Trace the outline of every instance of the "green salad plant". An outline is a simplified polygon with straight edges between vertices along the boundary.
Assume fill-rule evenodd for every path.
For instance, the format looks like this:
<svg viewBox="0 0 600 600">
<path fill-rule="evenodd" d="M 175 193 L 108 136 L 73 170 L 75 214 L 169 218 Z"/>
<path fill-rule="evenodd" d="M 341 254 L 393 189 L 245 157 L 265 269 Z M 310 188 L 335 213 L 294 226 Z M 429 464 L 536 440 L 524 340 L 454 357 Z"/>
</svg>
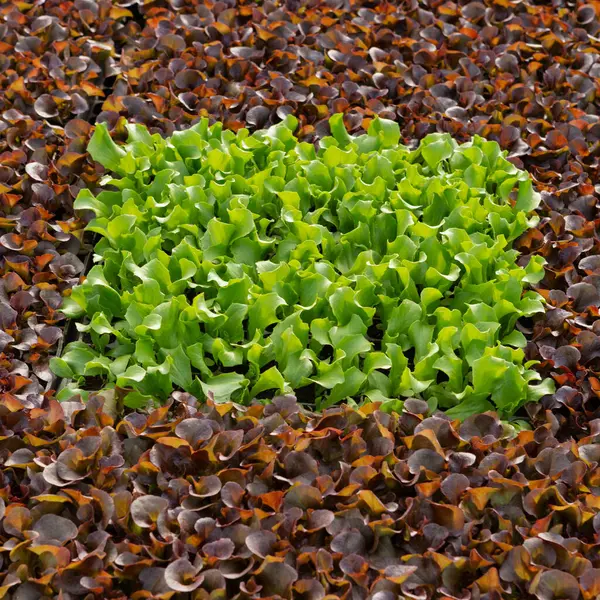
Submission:
<svg viewBox="0 0 600 600">
<path fill-rule="evenodd" d="M 74 208 L 96 214 L 87 229 L 100 235 L 93 266 L 83 284 L 74 289 L 63 310 L 69 316 L 87 318 L 77 326 L 85 338 L 68 345 L 62 357 L 51 360 L 54 372 L 73 381 L 61 397 L 77 392 L 89 377 L 100 378 L 103 386 L 130 390 L 124 402 L 133 408 L 155 398 L 166 399 L 175 387 L 203 398 L 211 392 L 217 401 L 245 402 L 278 392 L 307 393 L 320 410 L 341 401 L 378 401 L 397 409 L 402 398 L 419 396 L 459 417 L 492 409 L 507 417 L 525 403 L 552 392 L 551 381 L 543 381 L 524 358 L 525 337 L 514 327 L 517 319 L 543 311 L 542 296 L 524 289 L 543 277 L 543 259 L 536 255 L 521 267 L 511 243 L 536 222 L 530 215 L 540 201 L 527 174 L 510 163 L 496 143 L 477 137 L 461 145 L 446 134 L 428 135 L 414 151 L 401 144 L 398 124 L 375 118 L 365 135 L 349 136 L 339 113 L 330 119 L 331 134 L 314 147 L 293 137 L 298 123 L 292 115 L 276 126 L 250 134 L 245 128 L 235 133 L 203 121 L 166 139 L 140 125 L 128 124 L 128 144 L 116 146 L 104 124 L 98 124 L 89 146 L 90 155 L 112 173 L 102 181 L 107 188 L 96 196 L 82 189 Z"/>
</svg>

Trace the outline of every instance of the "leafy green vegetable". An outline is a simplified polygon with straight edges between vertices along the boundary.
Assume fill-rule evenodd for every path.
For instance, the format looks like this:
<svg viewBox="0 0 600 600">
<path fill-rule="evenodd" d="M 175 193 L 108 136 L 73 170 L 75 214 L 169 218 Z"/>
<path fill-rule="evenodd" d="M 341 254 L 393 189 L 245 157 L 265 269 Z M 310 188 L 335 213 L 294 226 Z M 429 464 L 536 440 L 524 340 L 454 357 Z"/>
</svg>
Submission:
<svg viewBox="0 0 600 600">
<path fill-rule="evenodd" d="M 549 384 L 532 385 L 540 377 L 524 363 L 523 338 L 514 328 L 516 319 L 542 311 L 542 297 L 523 288 L 543 278 L 543 260 L 536 255 L 522 268 L 510 243 L 535 223 L 527 214 L 540 202 L 527 175 L 509 162 L 496 144 L 477 137 L 461 146 L 448 135 L 429 135 L 414 152 L 400 145 L 398 125 L 384 120 L 374 120 L 367 134 L 351 137 L 336 114 L 331 121 L 332 137 L 324 138 L 317 149 L 294 139 L 295 119 L 289 115 L 283 123 L 251 135 L 243 129 L 235 133 L 204 121 L 165 140 L 139 126 L 129 128 L 129 144 L 116 148 L 103 124 L 98 125 L 89 147 L 93 157 L 121 176 L 105 181 L 119 191 L 81 194 L 74 207 L 96 212 L 89 229 L 103 236 L 96 248 L 97 262 L 84 283 L 74 289 L 66 309 L 73 315 L 84 313 L 90 320 L 79 328 L 90 336 L 93 348 L 68 347 L 63 358 L 52 362 L 57 374 L 72 375 L 80 386 L 87 376 L 102 376 L 108 384 L 132 389 L 129 402 L 136 406 L 146 396 L 168 397 L 174 386 L 202 397 L 212 393 L 217 400 L 246 401 L 258 395 L 314 386 L 320 408 L 349 398 L 377 400 L 394 407 L 401 398 L 419 395 L 460 417 L 493 407 L 509 416 L 525 401 L 551 391 Z"/>
</svg>

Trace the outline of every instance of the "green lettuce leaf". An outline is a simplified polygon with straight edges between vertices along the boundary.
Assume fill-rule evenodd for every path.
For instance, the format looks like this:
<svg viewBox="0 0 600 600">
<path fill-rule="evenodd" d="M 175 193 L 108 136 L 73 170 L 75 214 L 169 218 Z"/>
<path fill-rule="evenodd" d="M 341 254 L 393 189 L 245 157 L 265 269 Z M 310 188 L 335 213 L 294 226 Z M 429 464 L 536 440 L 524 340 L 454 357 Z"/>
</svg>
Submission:
<svg viewBox="0 0 600 600">
<path fill-rule="evenodd" d="M 345 400 L 382 402 L 385 408 L 401 407 L 403 398 L 416 395 L 458 417 L 493 408 L 507 418 L 527 401 L 535 401 L 553 390 L 524 360 L 524 337 L 514 328 L 518 319 L 543 311 L 543 299 L 528 287 L 543 278 L 543 260 L 537 256 L 521 267 L 511 244 L 536 221 L 531 214 L 541 200 L 528 176 L 509 162 L 497 144 L 478 137 L 460 145 L 447 134 L 429 134 L 414 151 L 400 145 L 400 128 L 393 120 L 373 119 L 366 134 L 350 136 L 339 113 L 330 118 L 331 135 L 317 145 L 299 143 L 293 135 L 299 121 L 292 116 L 264 131 L 224 131 L 221 123 L 210 126 L 207 119 L 164 140 L 141 125 L 128 124 L 129 140 L 123 147 L 113 142 L 105 125 L 98 124 L 89 145 L 90 154 L 111 173 L 102 182 L 112 188 L 96 195 L 82 189 L 74 207 L 96 215 L 87 228 L 99 235 L 93 269 L 65 302 L 64 313 L 83 319 L 77 326 L 85 338 L 50 363 L 56 374 L 82 386 L 89 377 L 102 377 L 105 384 L 129 389 L 125 404 L 142 407 L 151 395 L 164 400 L 174 388 L 223 401 L 248 402 L 260 396 L 309 386 L 320 409 Z"/>
</svg>

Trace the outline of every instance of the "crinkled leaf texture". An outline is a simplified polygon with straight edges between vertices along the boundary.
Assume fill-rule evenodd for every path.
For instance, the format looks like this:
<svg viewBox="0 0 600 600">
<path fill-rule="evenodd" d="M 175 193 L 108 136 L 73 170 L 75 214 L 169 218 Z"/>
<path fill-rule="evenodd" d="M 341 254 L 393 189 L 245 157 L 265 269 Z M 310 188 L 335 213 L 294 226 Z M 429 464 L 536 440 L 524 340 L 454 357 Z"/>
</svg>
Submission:
<svg viewBox="0 0 600 600">
<path fill-rule="evenodd" d="M 98 125 L 90 146 L 99 161 L 122 176 L 105 181 L 119 190 L 81 194 L 74 207 L 96 212 L 88 228 L 102 236 L 94 251 L 99 259 L 84 283 L 73 291 L 70 302 L 90 319 L 79 329 L 89 334 L 97 358 L 84 356 L 80 348 L 68 349 L 59 371 L 72 371 L 77 382 L 98 374 L 112 384 L 134 390 L 131 401 L 139 405 L 140 395 L 167 397 L 174 387 L 221 401 L 245 401 L 265 393 L 308 387 L 320 409 L 349 398 L 376 400 L 395 407 L 399 398 L 420 396 L 460 417 L 493 408 L 508 416 L 524 403 L 551 391 L 551 386 L 532 384 L 540 377 L 524 363 L 524 338 L 514 328 L 517 318 L 542 311 L 542 297 L 525 287 L 542 279 L 543 259 L 534 256 L 525 267 L 518 266 L 511 243 L 536 222 L 527 215 L 540 201 L 527 175 L 508 161 L 497 144 L 476 137 L 461 146 L 446 134 L 428 135 L 414 152 L 399 144 L 399 129 L 393 121 L 374 120 L 367 134 L 351 137 L 338 114 L 330 120 L 333 135 L 322 140 L 317 149 L 293 137 L 297 122 L 291 115 L 274 127 L 254 133 L 224 131 L 219 123 L 209 127 L 206 120 L 167 139 L 131 128 L 129 143 L 116 151 L 103 124 Z"/>
</svg>

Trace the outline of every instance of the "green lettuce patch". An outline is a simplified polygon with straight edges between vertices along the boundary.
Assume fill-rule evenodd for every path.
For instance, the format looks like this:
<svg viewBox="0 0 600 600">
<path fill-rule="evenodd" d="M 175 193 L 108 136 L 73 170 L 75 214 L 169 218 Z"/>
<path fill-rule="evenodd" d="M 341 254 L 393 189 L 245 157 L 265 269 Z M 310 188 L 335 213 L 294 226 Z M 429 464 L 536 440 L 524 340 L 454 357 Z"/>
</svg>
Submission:
<svg viewBox="0 0 600 600">
<path fill-rule="evenodd" d="M 505 415 L 553 390 L 524 360 L 525 339 L 515 328 L 516 319 L 543 311 L 541 296 L 523 288 L 543 278 L 543 259 L 536 255 L 522 268 L 510 243 L 535 223 L 527 216 L 540 202 L 529 178 L 507 160 L 497 144 L 477 137 L 461 146 L 448 135 L 428 135 L 414 151 L 401 145 L 397 123 L 374 119 L 367 134 L 351 137 L 338 114 L 330 120 L 332 134 L 316 148 L 293 137 L 298 121 L 289 115 L 283 123 L 257 133 L 224 131 L 219 123 L 209 127 L 206 120 L 166 140 L 138 125 L 128 125 L 129 143 L 119 148 L 100 123 L 88 147 L 92 156 L 115 174 L 103 180 L 108 189 L 95 196 L 84 189 L 74 207 L 96 214 L 88 229 L 102 236 L 95 249 L 95 264 L 82 285 L 74 289 L 64 311 L 70 316 L 87 316 L 78 327 L 92 343 L 74 342 L 51 364 L 56 373 L 82 386 L 87 378 L 99 376 L 105 385 L 131 389 L 125 403 L 138 407 L 151 397 L 166 399 L 175 387 L 201 397 L 212 393 L 217 401 L 250 399 L 303 388 L 321 409 L 346 399 L 381 401 L 392 407 L 404 397 L 420 396 L 460 417 L 494 408 Z"/>
</svg>

